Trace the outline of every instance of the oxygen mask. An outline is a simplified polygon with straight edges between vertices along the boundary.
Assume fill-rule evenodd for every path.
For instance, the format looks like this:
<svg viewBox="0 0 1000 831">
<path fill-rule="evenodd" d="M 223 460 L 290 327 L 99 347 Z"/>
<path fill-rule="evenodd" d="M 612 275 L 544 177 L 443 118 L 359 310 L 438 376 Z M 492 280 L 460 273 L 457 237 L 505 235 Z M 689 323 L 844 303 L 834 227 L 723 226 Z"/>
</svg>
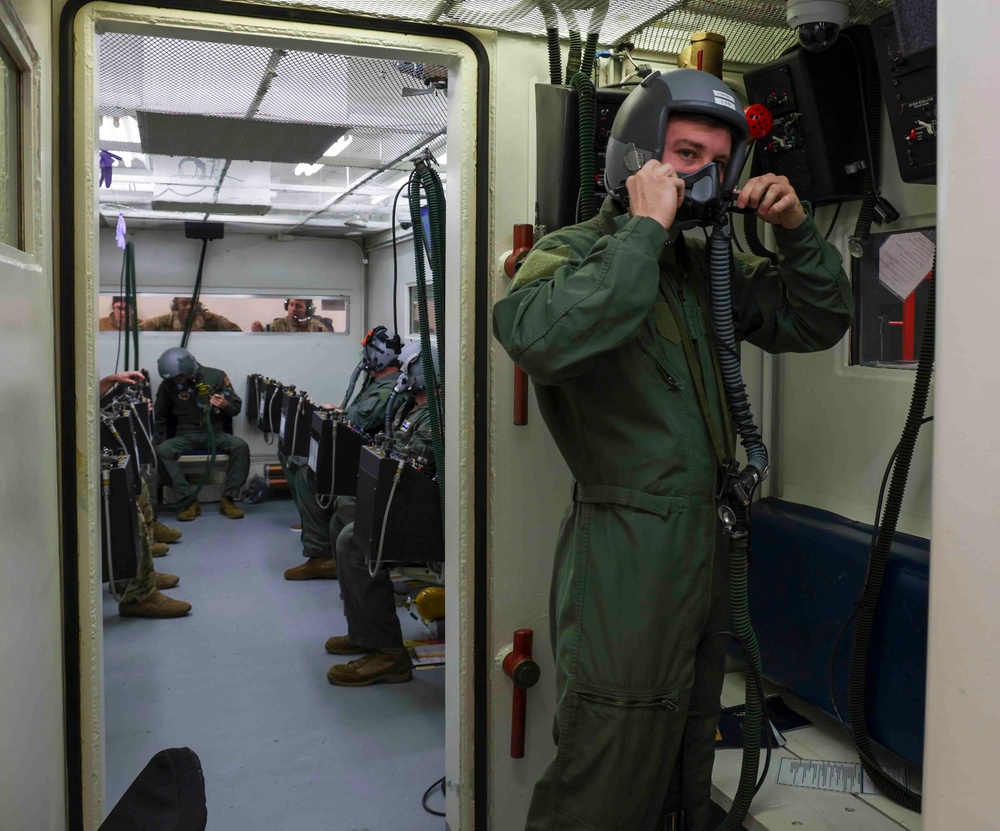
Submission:
<svg viewBox="0 0 1000 831">
<path fill-rule="evenodd" d="M 678 173 L 678 178 L 685 182 L 685 192 L 683 200 L 676 213 L 673 228 L 678 230 L 722 224 L 726 221 L 727 201 L 724 197 L 722 185 L 722 172 L 716 162 L 710 162 L 692 173 Z"/>
</svg>

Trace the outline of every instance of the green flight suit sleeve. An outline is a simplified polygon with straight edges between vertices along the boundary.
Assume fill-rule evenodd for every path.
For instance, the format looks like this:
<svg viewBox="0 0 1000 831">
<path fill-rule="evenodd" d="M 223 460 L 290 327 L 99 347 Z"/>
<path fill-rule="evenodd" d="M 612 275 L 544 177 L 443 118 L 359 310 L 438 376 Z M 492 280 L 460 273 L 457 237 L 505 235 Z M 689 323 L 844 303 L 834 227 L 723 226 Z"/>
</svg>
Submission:
<svg viewBox="0 0 1000 831">
<path fill-rule="evenodd" d="M 228 401 L 228 405 L 226 409 L 226 415 L 233 417 L 237 416 L 241 412 L 242 406 L 242 401 L 232 384 L 228 375 L 224 375 L 223 382 L 221 386 L 222 391 L 227 395 Z"/>
<path fill-rule="evenodd" d="M 837 249 L 823 238 L 812 220 L 808 218 L 798 228 L 790 230 L 775 226 L 775 237 L 778 248 L 778 265 L 773 267 L 766 259 L 737 254 L 733 284 L 737 331 L 743 339 L 769 352 L 810 352 L 828 349 L 838 342 L 851 325 L 853 313 L 853 297 L 850 282 L 843 269 L 841 256 Z"/>
<path fill-rule="evenodd" d="M 617 233 L 599 237 L 578 226 L 560 231 L 544 238 L 525 260 L 507 296 L 493 307 L 494 334 L 511 357 L 539 384 L 557 386 L 586 371 L 595 358 L 618 347 L 634 337 L 656 296 L 659 276 L 658 260 L 668 234 L 660 224 L 647 216 L 630 219 Z"/>
</svg>

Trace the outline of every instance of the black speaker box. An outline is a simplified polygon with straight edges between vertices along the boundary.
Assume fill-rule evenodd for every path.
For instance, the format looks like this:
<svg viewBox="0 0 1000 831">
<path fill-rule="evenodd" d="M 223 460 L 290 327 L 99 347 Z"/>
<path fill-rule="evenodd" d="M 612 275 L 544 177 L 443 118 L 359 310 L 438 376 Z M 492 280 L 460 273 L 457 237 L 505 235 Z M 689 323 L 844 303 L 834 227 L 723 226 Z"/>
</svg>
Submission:
<svg viewBox="0 0 1000 831">
<path fill-rule="evenodd" d="M 338 416 L 331 410 L 316 408 L 312 414 L 310 422 L 307 476 L 307 483 L 317 495 L 328 496 L 333 494 L 333 471 L 334 431 Z"/>
<path fill-rule="evenodd" d="M 102 582 L 134 579 L 137 575 L 140 550 L 140 530 L 133 469 L 128 456 L 101 456 L 101 530 L 102 552 Z"/>
<path fill-rule="evenodd" d="M 438 483 L 404 461 L 398 484 L 393 492 L 393 482 L 399 463 L 398 457 L 367 447 L 360 454 L 357 499 L 354 528 L 354 540 L 369 563 L 378 560 L 381 548 L 381 563 L 441 563 L 445 557 Z"/>
</svg>

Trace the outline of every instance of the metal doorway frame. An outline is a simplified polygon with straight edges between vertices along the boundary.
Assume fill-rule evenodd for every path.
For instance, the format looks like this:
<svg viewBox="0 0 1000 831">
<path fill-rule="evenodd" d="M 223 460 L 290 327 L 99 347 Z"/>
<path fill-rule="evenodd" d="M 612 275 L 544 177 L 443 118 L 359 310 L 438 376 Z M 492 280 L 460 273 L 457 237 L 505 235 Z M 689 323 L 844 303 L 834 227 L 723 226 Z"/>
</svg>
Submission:
<svg viewBox="0 0 1000 831">
<path fill-rule="evenodd" d="M 76 323 L 80 274 L 86 274 L 87 264 L 78 262 L 76 92 L 75 32 L 78 13 L 95 0 L 71 0 L 62 11 L 59 28 L 58 61 L 58 211 L 59 231 L 56 297 L 60 444 L 59 448 L 66 733 L 68 827 L 84 829 L 94 820 L 87 815 L 85 778 L 94 776 L 85 763 L 85 732 L 90 733 L 92 720 L 104 718 L 85 693 L 83 677 L 81 579 L 89 581 L 92 575 L 82 574 L 79 554 L 82 536 L 91 533 L 79 511 L 89 473 L 81 468 L 79 440 L 91 428 L 90 398 L 78 398 L 77 362 L 82 346 Z M 216 14 L 257 21 L 315 25 L 458 41 L 470 50 L 476 59 L 475 196 L 474 264 L 475 272 L 471 415 L 474 426 L 472 445 L 474 468 L 471 511 L 473 550 L 467 553 L 474 584 L 471 609 L 473 659 L 471 664 L 472 728 L 471 811 L 475 828 L 486 829 L 488 813 L 487 656 L 486 539 L 488 363 L 489 325 L 489 142 L 490 69 L 485 47 L 474 35 L 460 29 L 294 8 L 216 0 L 175 0 L 163 11 Z M 155 0 L 132 0 L 119 5 L 164 8 Z"/>
</svg>

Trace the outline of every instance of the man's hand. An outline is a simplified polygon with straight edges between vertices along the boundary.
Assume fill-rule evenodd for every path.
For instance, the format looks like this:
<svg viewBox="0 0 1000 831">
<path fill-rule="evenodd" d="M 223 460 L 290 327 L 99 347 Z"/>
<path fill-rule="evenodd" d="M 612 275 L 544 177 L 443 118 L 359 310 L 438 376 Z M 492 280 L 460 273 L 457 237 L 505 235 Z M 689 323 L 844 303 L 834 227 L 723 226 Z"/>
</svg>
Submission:
<svg viewBox="0 0 1000 831">
<path fill-rule="evenodd" d="M 778 225 L 789 230 L 799 227 L 806 218 L 806 213 L 794 189 L 786 177 L 768 173 L 758 177 L 751 178 L 738 193 L 737 206 L 741 208 L 750 207 L 756 209 L 757 215 L 766 222 Z"/>
<path fill-rule="evenodd" d="M 146 379 L 141 371 L 125 371 L 104 377 L 99 381 L 99 395 L 103 396 L 117 383 L 121 383 L 129 385 L 133 385 Z"/>
<path fill-rule="evenodd" d="M 258 320 L 253 322 L 251 325 L 251 332 L 263 332 L 265 331 L 261 321 Z"/>
<path fill-rule="evenodd" d="M 655 219 L 667 230 L 673 225 L 677 210 L 684 197 L 685 184 L 671 165 L 650 159 L 638 172 L 627 179 L 625 184 L 629 194 L 630 212 L 633 217 L 646 216 Z"/>
<path fill-rule="evenodd" d="M 221 393 L 215 393 L 210 396 L 209 403 L 213 406 L 221 410 L 228 408 L 228 400 Z"/>
</svg>

